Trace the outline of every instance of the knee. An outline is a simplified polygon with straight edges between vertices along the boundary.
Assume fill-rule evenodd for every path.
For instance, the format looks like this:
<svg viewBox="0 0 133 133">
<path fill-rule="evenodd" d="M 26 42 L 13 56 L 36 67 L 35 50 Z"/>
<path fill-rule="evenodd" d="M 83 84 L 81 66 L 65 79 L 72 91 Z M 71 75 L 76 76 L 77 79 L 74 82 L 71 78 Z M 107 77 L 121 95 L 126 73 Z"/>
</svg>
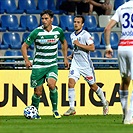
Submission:
<svg viewBox="0 0 133 133">
<path fill-rule="evenodd" d="M 96 91 L 98 88 L 97 84 L 95 83 L 91 85 L 90 84 L 90 88 L 94 91 Z"/>
<path fill-rule="evenodd" d="M 42 89 L 36 89 L 34 90 L 34 94 L 36 94 L 39 98 L 42 94 Z"/>
<path fill-rule="evenodd" d="M 70 82 L 68 84 L 68 88 L 74 88 L 74 83 Z"/>
<path fill-rule="evenodd" d="M 47 85 L 49 88 L 50 89 L 52 90 L 55 89 L 55 84 L 49 83 Z"/>
<path fill-rule="evenodd" d="M 74 88 L 74 87 L 76 83 L 76 82 L 73 78 L 69 78 L 68 84 L 68 88 Z"/>
</svg>

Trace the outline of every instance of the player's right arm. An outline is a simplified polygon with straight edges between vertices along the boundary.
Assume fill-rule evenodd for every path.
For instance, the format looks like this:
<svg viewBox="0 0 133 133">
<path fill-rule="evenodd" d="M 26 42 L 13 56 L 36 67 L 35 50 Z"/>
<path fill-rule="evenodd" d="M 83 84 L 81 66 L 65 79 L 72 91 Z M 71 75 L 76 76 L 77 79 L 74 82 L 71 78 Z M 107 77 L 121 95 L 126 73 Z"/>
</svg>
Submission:
<svg viewBox="0 0 133 133">
<path fill-rule="evenodd" d="M 21 50 L 25 63 L 26 68 L 28 68 L 32 66 L 32 63 L 29 61 L 27 53 L 27 50 L 29 46 L 28 43 L 27 45 L 25 41 L 22 45 Z"/>
<path fill-rule="evenodd" d="M 107 26 L 105 27 L 104 32 L 104 36 L 106 45 L 105 56 L 108 58 L 112 58 L 113 52 L 112 48 L 111 47 L 110 40 L 110 36 L 112 28 L 116 25 L 117 22 L 115 20 L 111 19 Z"/>
<path fill-rule="evenodd" d="M 32 66 L 32 64 L 28 58 L 27 51 L 29 46 L 33 43 L 36 38 L 37 34 L 38 34 L 39 30 L 35 29 L 36 30 L 33 30 L 27 38 L 22 45 L 21 50 L 23 57 L 25 61 L 26 68 L 28 68 Z"/>
</svg>

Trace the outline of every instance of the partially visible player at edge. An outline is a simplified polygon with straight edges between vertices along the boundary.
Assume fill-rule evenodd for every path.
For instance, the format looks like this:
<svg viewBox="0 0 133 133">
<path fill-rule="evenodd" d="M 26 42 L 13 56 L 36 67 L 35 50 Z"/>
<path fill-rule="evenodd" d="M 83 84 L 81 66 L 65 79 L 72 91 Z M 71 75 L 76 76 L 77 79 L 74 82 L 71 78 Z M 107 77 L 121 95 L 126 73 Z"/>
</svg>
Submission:
<svg viewBox="0 0 133 133">
<path fill-rule="evenodd" d="M 33 87 L 34 89 L 34 93 L 32 97 L 32 101 L 31 105 L 34 105 L 37 109 L 39 108 L 40 96 L 42 95 L 43 83 L 45 83 L 45 79 L 46 81 L 50 91 L 50 98 L 52 105 L 53 116 L 58 119 L 59 118 L 62 116 L 58 113 L 57 105 L 58 103 L 58 94 L 57 90 L 56 83 L 58 76 L 57 56 L 58 42 L 60 40 L 62 44 L 62 49 L 64 57 L 64 63 L 67 69 L 68 67 L 69 69 L 69 65 L 67 57 L 67 47 L 68 49 L 67 43 L 65 39 L 63 31 L 60 27 L 52 25 L 54 13 L 50 10 L 45 10 L 40 14 L 43 25 L 33 30 L 23 44 L 21 49 L 23 57 L 24 57 L 26 67 L 28 68 L 32 66 L 32 71 L 30 81 L 32 89 Z M 27 56 L 27 51 L 28 47 L 34 42 L 35 44 L 35 48 L 34 52 L 33 65 L 32 64 L 29 60 Z M 42 118 L 38 115 L 37 118 L 38 119 Z"/>
<path fill-rule="evenodd" d="M 128 112 L 127 113 L 128 97 L 128 90 L 130 82 L 131 79 L 133 85 L 133 0 L 129 0 L 131 1 L 125 3 L 118 8 L 113 16 L 111 20 L 107 25 L 104 32 L 105 36 L 106 48 L 105 53 L 106 57 L 111 58 L 113 54 L 113 49 L 111 48 L 110 41 L 110 37 L 111 29 L 119 22 L 121 23 L 122 31 L 119 44 L 118 47 L 118 59 L 119 67 L 121 78 L 121 84 L 119 89 L 120 101 L 122 106 L 123 114 L 123 118 L 122 122 L 125 124 L 133 124 L 132 118 L 133 116 L 133 93 L 132 91 L 130 102 L 130 107 Z"/>
<path fill-rule="evenodd" d="M 63 114 L 66 116 L 73 115 L 76 113 L 75 108 L 75 104 L 74 106 L 75 100 L 75 90 L 74 88 L 77 81 L 79 80 L 81 74 L 87 82 L 91 89 L 95 91 L 97 95 L 100 99 L 103 105 L 103 115 L 109 114 L 108 113 L 108 103 L 101 88 L 96 84 L 95 78 L 94 69 L 90 56 L 90 51 L 94 51 L 95 50 L 95 46 L 93 40 L 91 36 L 87 31 L 83 30 L 84 22 L 85 21 L 83 16 L 75 16 L 74 21 L 74 27 L 75 31 L 70 35 L 72 43 L 74 46 L 74 50 L 73 55 L 70 56 L 69 59 L 72 59 L 69 75 L 68 88 L 68 95 L 70 108 Z"/>
</svg>

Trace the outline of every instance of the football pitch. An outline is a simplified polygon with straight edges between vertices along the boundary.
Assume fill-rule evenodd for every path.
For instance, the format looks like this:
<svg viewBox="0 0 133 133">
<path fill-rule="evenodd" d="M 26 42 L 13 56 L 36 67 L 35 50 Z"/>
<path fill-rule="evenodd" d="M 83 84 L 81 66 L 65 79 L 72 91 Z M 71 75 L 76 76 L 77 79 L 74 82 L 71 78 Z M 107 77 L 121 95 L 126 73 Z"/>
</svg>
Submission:
<svg viewBox="0 0 133 133">
<path fill-rule="evenodd" d="M 41 115 L 42 119 L 32 120 L 27 119 L 23 116 L 0 116 L 0 133 L 133 133 L 133 125 L 126 125 L 122 124 L 122 116 L 120 115 L 109 115 L 105 116 L 101 115 L 77 115 L 73 116 L 62 116 L 62 118 L 60 119 L 56 119 L 52 117 L 54 116 L 42 116 Z"/>
</svg>

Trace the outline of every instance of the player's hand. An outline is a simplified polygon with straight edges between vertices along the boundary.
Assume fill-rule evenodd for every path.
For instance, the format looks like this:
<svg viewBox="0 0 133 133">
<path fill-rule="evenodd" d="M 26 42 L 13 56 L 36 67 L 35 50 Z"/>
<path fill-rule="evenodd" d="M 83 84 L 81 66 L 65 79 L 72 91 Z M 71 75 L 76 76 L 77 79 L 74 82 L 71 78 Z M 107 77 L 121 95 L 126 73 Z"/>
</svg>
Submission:
<svg viewBox="0 0 133 133">
<path fill-rule="evenodd" d="M 26 63 L 25 64 L 26 68 L 28 68 L 32 67 L 32 63 L 28 60 L 24 62 Z"/>
<path fill-rule="evenodd" d="M 106 49 L 105 52 L 105 57 L 110 58 L 112 58 L 113 54 L 113 50 L 111 49 Z"/>
<path fill-rule="evenodd" d="M 80 44 L 78 40 L 74 40 L 73 43 L 74 45 L 79 46 Z"/>
<path fill-rule="evenodd" d="M 68 60 L 72 60 L 73 56 L 72 54 L 68 56 L 67 57 Z"/>
<path fill-rule="evenodd" d="M 64 61 L 65 69 L 69 69 L 69 63 L 67 58 L 64 58 Z"/>
</svg>

